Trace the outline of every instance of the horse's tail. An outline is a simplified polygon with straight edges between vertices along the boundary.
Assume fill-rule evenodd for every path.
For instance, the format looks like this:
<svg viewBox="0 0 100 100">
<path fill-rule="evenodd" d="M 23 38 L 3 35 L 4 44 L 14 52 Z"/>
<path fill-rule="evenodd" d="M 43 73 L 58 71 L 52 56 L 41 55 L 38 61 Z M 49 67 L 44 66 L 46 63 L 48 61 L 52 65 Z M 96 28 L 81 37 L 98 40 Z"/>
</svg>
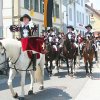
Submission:
<svg viewBox="0 0 100 100">
<path fill-rule="evenodd" d="M 36 69 L 34 77 L 35 75 L 35 82 L 41 82 L 43 78 L 43 74 L 41 69 L 40 66 L 37 66 Z"/>
</svg>

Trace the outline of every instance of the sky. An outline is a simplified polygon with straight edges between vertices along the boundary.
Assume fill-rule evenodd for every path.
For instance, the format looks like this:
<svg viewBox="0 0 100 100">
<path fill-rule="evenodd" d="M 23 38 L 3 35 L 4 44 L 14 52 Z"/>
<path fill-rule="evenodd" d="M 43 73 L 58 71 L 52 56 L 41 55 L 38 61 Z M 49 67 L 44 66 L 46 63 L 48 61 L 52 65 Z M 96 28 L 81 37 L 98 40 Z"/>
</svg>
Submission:
<svg viewBox="0 0 100 100">
<path fill-rule="evenodd" d="M 93 3 L 93 7 L 98 10 L 100 10 L 100 0 L 90 0 L 90 3 Z"/>
</svg>

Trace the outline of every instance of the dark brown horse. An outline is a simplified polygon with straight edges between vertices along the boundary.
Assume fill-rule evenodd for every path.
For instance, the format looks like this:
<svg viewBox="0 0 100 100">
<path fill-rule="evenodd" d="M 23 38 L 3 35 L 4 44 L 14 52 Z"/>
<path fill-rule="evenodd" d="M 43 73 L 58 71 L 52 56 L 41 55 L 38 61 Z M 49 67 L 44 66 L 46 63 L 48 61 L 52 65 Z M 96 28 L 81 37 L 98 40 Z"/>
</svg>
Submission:
<svg viewBox="0 0 100 100">
<path fill-rule="evenodd" d="M 60 50 L 56 51 L 55 50 L 53 47 L 54 46 L 50 43 L 48 43 L 47 45 L 46 43 L 46 48 L 47 52 L 45 56 L 46 63 L 45 63 L 47 71 L 51 77 L 52 74 L 53 64 L 54 59 L 55 60 L 57 68 L 58 73 L 59 71 L 60 63 L 59 65 L 60 61 L 59 63 L 60 59 Z M 50 66 L 48 66 L 48 62 L 50 62 Z"/>
<path fill-rule="evenodd" d="M 92 74 L 92 69 L 93 63 L 94 49 L 92 45 L 92 40 L 86 40 L 84 46 L 83 47 L 83 51 L 82 49 L 83 53 L 84 62 L 85 64 L 86 74 L 90 74 L 88 73 Z"/>
<path fill-rule="evenodd" d="M 75 69 L 76 59 L 77 53 L 77 49 L 75 47 L 73 42 L 71 42 L 66 36 L 65 42 L 64 40 L 63 51 L 63 56 L 66 62 L 68 71 L 68 74 L 70 74 L 69 68 L 71 68 L 71 73 L 73 76 L 73 72 Z M 70 61 L 70 66 L 69 63 L 69 59 Z"/>
</svg>

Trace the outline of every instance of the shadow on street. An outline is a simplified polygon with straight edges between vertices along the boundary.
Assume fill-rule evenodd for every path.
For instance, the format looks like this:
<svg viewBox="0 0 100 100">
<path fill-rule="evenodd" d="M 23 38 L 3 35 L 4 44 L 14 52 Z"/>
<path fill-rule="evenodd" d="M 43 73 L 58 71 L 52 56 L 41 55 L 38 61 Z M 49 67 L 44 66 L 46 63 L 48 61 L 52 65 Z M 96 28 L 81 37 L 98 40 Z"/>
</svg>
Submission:
<svg viewBox="0 0 100 100">
<path fill-rule="evenodd" d="M 25 96 L 26 100 L 34 100 L 32 99 L 37 100 L 71 100 L 72 98 L 69 94 L 60 89 L 54 88 L 48 88 L 43 91 L 40 91 L 36 93 L 33 95 L 28 96 L 27 94 L 26 98 Z M 40 99 L 41 98 L 43 99 Z"/>
</svg>

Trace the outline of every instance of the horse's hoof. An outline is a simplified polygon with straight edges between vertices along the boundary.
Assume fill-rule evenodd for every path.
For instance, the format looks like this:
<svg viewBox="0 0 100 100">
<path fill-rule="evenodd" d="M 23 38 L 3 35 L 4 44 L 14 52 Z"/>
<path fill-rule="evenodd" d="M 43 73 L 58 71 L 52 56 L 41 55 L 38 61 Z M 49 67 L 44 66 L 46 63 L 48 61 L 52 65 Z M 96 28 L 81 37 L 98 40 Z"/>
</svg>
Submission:
<svg viewBox="0 0 100 100">
<path fill-rule="evenodd" d="M 59 71 L 58 69 L 58 73 L 59 75 Z"/>
<path fill-rule="evenodd" d="M 25 100 L 25 98 L 23 97 L 19 97 L 19 100 Z"/>
<path fill-rule="evenodd" d="M 70 76 L 70 73 L 68 73 L 68 76 Z"/>
<path fill-rule="evenodd" d="M 28 93 L 28 95 L 33 95 L 33 91 L 31 89 Z"/>
<path fill-rule="evenodd" d="M 18 98 L 18 94 L 16 93 L 14 97 L 13 95 L 13 98 Z"/>
<path fill-rule="evenodd" d="M 39 90 L 43 90 L 44 88 L 44 86 L 40 86 Z"/>
<path fill-rule="evenodd" d="M 33 67 L 33 71 L 36 71 L 36 67 Z"/>
</svg>

